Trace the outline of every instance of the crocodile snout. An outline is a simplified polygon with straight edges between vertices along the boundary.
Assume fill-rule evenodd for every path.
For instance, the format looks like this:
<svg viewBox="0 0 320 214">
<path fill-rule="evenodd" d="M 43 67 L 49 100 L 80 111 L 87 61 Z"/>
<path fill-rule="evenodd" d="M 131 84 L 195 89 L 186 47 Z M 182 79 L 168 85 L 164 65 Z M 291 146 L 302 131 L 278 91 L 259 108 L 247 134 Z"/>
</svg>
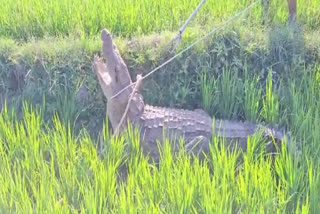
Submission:
<svg viewBox="0 0 320 214">
<path fill-rule="evenodd" d="M 109 31 L 107 29 L 103 29 L 101 35 L 101 39 L 102 41 L 106 41 L 111 40 L 111 36 Z"/>
</svg>

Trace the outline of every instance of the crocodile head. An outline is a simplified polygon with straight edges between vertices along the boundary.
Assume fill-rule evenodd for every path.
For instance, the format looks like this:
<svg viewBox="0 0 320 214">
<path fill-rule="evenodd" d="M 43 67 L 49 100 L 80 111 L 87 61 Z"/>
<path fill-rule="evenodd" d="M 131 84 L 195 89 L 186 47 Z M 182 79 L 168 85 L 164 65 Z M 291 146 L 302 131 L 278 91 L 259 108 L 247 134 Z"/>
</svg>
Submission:
<svg viewBox="0 0 320 214">
<path fill-rule="evenodd" d="M 132 87 L 127 86 L 132 83 L 130 75 L 127 67 L 120 55 L 118 50 L 114 43 L 111 35 L 108 30 L 104 29 L 101 34 L 101 39 L 103 43 L 102 47 L 102 51 L 105 59 L 105 64 L 103 59 L 99 57 L 95 56 L 93 64 L 95 68 L 99 82 L 104 94 L 108 100 L 121 90 L 127 87 L 129 89 L 124 93 L 126 96 L 122 96 L 122 97 L 119 101 L 128 99 L 127 96 L 132 91 Z"/>
<path fill-rule="evenodd" d="M 108 101 L 107 104 L 107 113 L 111 122 L 113 128 L 117 127 L 122 117 L 125 113 L 129 98 L 133 89 L 131 78 L 127 67 L 120 55 L 120 54 L 117 48 L 114 44 L 112 37 L 108 30 L 104 29 L 101 34 L 101 39 L 103 43 L 102 48 L 103 54 L 106 62 L 101 58 L 97 56 L 94 57 L 93 65 L 97 75 L 98 80 L 104 94 Z M 144 103 L 142 98 L 139 94 L 135 94 L 133 98 L 133 102 L 128 111 L 128 116 L 133 121 L 143 110 Z"/>
<path fill-rule="evenodd" d="M 101 58 L 97 56 L 94 57 L 93 65 L 95 69 L 99 82 L 104 94 L 108 100 L 116 93 L 117 85 L 117 78 L 115 56 L 112 38 L 110 34 L 107 30 L 103 30 L 101 36 L 101 38 L 103 42 L 103 54 L 106 60 L 105 64 L 103 58 Z"/>
</svg>

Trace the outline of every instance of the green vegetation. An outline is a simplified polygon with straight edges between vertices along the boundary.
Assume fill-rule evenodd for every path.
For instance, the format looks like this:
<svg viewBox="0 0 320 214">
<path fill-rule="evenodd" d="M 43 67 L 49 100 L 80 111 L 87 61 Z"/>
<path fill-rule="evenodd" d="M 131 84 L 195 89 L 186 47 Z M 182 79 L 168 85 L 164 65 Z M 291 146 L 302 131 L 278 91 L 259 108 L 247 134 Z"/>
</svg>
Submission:
<svg viewBox="0 0 320 214">
<path fill-rule="evenodd" d="M 157 213 L 161 212 L 176 213 L 289 213 L 316 213 L 320 209 L 318 201 L 320 193 L 319 148 L 320 135 L 318 131 L 320 122 L 319 113 L 320 83 L 314 74 L 304 74 L 302 81 L 293 81 L 289 87 L 282 84 L 270 92 L 270 84 L 266 86 L 268 96 L 262 98 L 253 91 L 248 91 L 241 97 L 237 97 L 240 101 L 247 97 L 253 98 L 251 103 L 243 103 L 245 110 L 252 115 L 258 115 L 256 108 L 251 108 L 253 103 L 263 103 L 262 111 L 272 118 L 285 122 L 303 143 L 304 150 L 298 155 L 292 155 L 294 151 L 283 149 L 274 159 L 264 151 L 262 138 L 258 135 L 248 140 L 248 153 L 236 151 L 232 153 L 226 149 L 218 147 L 225 142 L 214 137 L 210 154 L 204 162 L 199 162 L 197 158 L 192 160 L 182 151 L 177 155 L 172 155 L 169 141 L 162 149 L 163 155 L 159 165 L 150 164 L 140 149 L 136 131 L 131 129 L 126 135 L 120 138 L 111 138 L 107 125 L 104 129 L 104 141 L 90 139 L 85 129 L 75 136 L 71 128 L 60 122 L 57 116 L 52 117 L 52 125 L 47 125 L 43 119 L 44 113 L 49 106 L 45 104 L 36 111 L 24 103 L 22 119 L 18 119 L 16 113 L 5 108 L 0 115 L 0 202 L 1 212 L 18 213 L 34 212 L 39 213 L 75 213 L 79 212 L 102 213 L 106 212 L 125 213 Z M 278 113 L 269 108 L 269 100 L 276 95 L 280 97 L 281 91 L 285 91 L 287 95 L 282 101 Z M 218 85 L 232 81 L 232 77 L 226 75 L 221 80 L 216 80 Z M 245 89 L 257 83 L 255 79 L 244 82 Z M 231 85 L 232 90 L 238 90 L 238 85 Z M 220 97 L 215 97 L 212 103 L 216 103 Z"/>
<path fill-rule="evenodd" d="M 44 124 L 42 111 L 34 111 L 24 104 L 23 119 L 18 121 L 15 113 L 5 109 L 0 115 L 0 181 L 1 185 L 0 196 L 1 212 L 19 213 L 32 212 L 66 213 L 85 212 L 99 213 L 107 211 L 119 213 L 134 212 L 153 213 L 157 212 L 180 213 L 210 213 L 214 212 L 223 213 L 236 213 L 240 211 L 245 213 L 260 212 L 272 213 L 277 212 L 294 212 L 303 213 L 314 212 L 320 208 L 318 203 L 320 178 L 317 162 L 319 155 L 313 152 L 305 152 L 304 155 L 294 157 L 285 150 L 273 160 L 265 154 L 263 148 L 256 149 L 258 144 L 262 142 L 260 136 L 255 136 L 250 140 L 248 153 L 243 154 L 239 151 L 231 153 L 224 149 L 220 150 L 217 145 L 222 141 L 214 139 L 211 153 L 205 163 L 201 163 L 196 159 L 191 163 L 190 158 L 183 151 L 178 155 L 172 156 L 169 144 L 164 147 L 162 161 L 159 166 L 150 165 L 139 149 L 139 142 L 134 131 L 129 131 L 128 135 L 118 139 L 110 139 L 107 129 L 105 131 L 104 152 L 99 154 L 99 146 L 84 132 L 76 136 L 54 116 L 52 129 Z M 314 110 L 310 116 L 306 117 L 306 125 L 296 124 L 303 133 L 316 133 L 319 129 L 319 117 L 314 119 L 313 114 L 319 114 L 319 109 L 310 107 Z M 319 149 L 319 135 L 309 142 L 309 147 L 315 151 Z M 310 92 L 315 85 L 311 83 L 307 88 L 306 94 Z M 295 98 L 294 102 L 303 105 L 304 101 Z M 292 86 L 292 92 L 300 89 Z M 310 130 L 307 125 L 316 125 Z"/>
<path fill-rule="evenodd" d="M 116 34 L 126 37 L 133 35 L 144 34 L 152 32 L 173 31 L 177 31 L 201 1 L 195 0 L 177 0 L 173 1 L 161 0 L 154 1 L 144 0 L 95 0 L 95 1 L 83 0 L 0 0 L 0 35 L 10 37 L 22 39 L 28 39 L 33 37 L 74 35 L 81 36 L 96 35 L 101 29 L 106 27 Z M 209 0 L 201 11 L 201 15 L 193 22 L 195 25 L 209 28 L 242 10 L 255 1 L 253 0 L 240 0 L 236 1 L 232 0 Z M 298 1 L 299 21 L 304 24 L 310 29 L 319 29 L 320 25 L 319 10 L 320 12 L 320 0 L 311 0 L 307 1 Z M 270 20 L 276 23 L 287 21 L 287 2 L 284 0 L 272 0 L 269 16 Z M 262 7 L 259 5 L 252 11 L 247 19 L 249 23 L 256 25 L 261 23 L 261 19 Z"/>
<path fill-rule="evenodd" d="M 77 0 L 20 0 L 14 1 L 0 0 L 0 100 L 0 213 L 199 213 L 318 213 L 320 209 L 320 62 L 320 0 L 298 1 L 298 23 L 303 27 L 292 29 L 280 24 L 287 21 L 287 6 L 285 0 L 272 0 L 267 23 L 262 26 L 261 5 L 257 7 L 230 27 L 188 51 L 144 81 L 142 92 L 148 104 L 192 109 L 202 108 L 217 118 L 249 121 L 269 124 L 290 131 L 293 144 L 297 143 L 302 148 L 298 152 L 292 147 L 280 150 L 278 155 L 265 154 L 265 141 L 258 134 L 249 139 L 247 154 L 239 150 L 232 152 L 223 147 L 223 139 L 213 138 L 211 152 L 203 162 L 188 156 L 183 150 L 178 154 L 172 154 L 169 141 L 162 148 L 163 155 L 160 164 L 154 164 L 141 152 L 136 130 L 131 129 L 122 138 L 112 138 L 105 117 L 105 101 L 91 66 L 93 55 L 100 54 L 101 44 L 98 36 L 101 29 L 105 27 L 115 34 L 117 45 L 128 66 L 133 78 L 138 73 L 145 74 L 171 56 L 167 45 L 180 27 L 200 2 L 195 0 L 184 1 L 110 0 L 83 1 Z M 180 48 L 184 47 L 253 2 L 253 0 L 209 0 L 188 29 Z"/>
</svg>

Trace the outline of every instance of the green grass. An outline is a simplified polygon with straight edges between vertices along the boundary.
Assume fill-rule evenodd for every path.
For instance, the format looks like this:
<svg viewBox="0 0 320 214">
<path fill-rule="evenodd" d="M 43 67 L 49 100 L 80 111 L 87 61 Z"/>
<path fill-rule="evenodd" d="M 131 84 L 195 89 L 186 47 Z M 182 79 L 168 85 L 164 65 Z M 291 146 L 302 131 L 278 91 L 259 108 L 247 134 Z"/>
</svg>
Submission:
<svg viewBox="0 0 320 214">
<path fill-rule="evenodd" d="M 97 35 L 103 27 L 110 29 L 113 33 L 126 37 L 139 34 L 148 34 L 152 32 L 173 31 L 177 31 L 192 13 L 201 1 L 197 0 L 177 0 L 168 2 L 167 0 L 150 1 L 146 0 L 125 0 L 121 1 L 115 0 L 98 0 L 94 1 L 82 0 L 20 0 L 14 1 L 0 0 L 0 4 L 3 5 L 0 9 L 0 36 L 10 37 L 22 39 L 27 39 L 35 37 L 40 38 L 44 36 L 62 36 L 69 35 L 84 36 Z M 210 0 L 206 4 L 192 24 L 212 29 L 212 27 L 245 8 L 250 4 L 254 2 L 253 0 L 241 0 L 237 1 L 229 0 L 222 1 L 218 0 Z M 309 0 L 306 2 L 302 1 L 298 1 L 298 20 L 310 29 L 318 29 L 320 25 L 320 18 L 318 14 L 320 2 L 319 0 Z M 275 23 L 286 22 L 288 16 L 286 0 L 272 0 L 269 17 Z M 261 21 L 262 6 L 258 5 L 249 15 L 247 19 L 248 24 L 260 25 Z"/>
<path fill-rule="evenodd" d="M 259 135 L 253 137 L 248 140 L 248 153 L 239 151 L 231 152 L 223 147 L 224 141 L 213 137 L 211 152 L 205 162 L 190 159 L 183 150 L 178 154 L 172 154 L 169 141 L 163 148 L 162 160 L 159 165 L 151 164 L 139 149 L 139 141 L 134 130 L 120 138 L 111 138 L 108 127 L 104 128 L 104 141 L 100 140 L 97 135 L 89 136 L 87 123 L 79 126 L 79 115 L 84 113 L 93 121 L 104 121 L 95 108 L 90 110 L 91 106 L 100 106 L 104 111 L 104 104 L 95 100 L 86 111 L 74 98 L 78 81 L 68 82 L 70 77 L 64 73 L 55 74 L 56 63 L 48 63 L 44 57 L 42 62 L 51 75 L 56 75 L 53 88 L 48 82 L 48 78 L 39 76 L 41 72 L 32 66 L 30 76 L 34 77 L 13 96 L 22 100 L 30 100 L 33 104 L 15 108 L 12 103 L 10 109 L 5 108 L 0 114 L 0 212 L 11 213 L 77 213 L 101 213 L 105 212 L 122 213 L 239 213 L 316 213 L 320 209 L 318 201 L 320 184 L 319 160 L 320 88 L 320 71 L 318 66 L 311 70 L 293 70 L 289 80 L 285 74 L 278 77 L 281 81 L 274 83 L 276 74 L 268 70 L 266 79 L 245 69 L 243 77 L 240 71 L 226 70 L 217 75 L 206 63 L 213 59 L 199 55 L 199 68 L 203 71 L 199 85 L 201 94 L 200 105 L 217 118 L 231 119 L 235 117 L 247 120 L 280 124 L 291 132 L 291 137 L 298 140 L 302 149 L 300 155 L 295 155 L 291 148 L 282 150 L 273 158 L 264 152 L 263 141 Z M 77 66 L 82 52 L 77 48 L 65 55 L 59 55 L 72 46 L 79 43 L 61 43 L 62 52 L 50 52 L 57 62 L 64 62 L 64 65 Z M 50 96 L 36 102 L 34 92 L 40 90 L 44 91 L 49 85 L 53 92 L 43 93 Z M 174 67 L 183 63 L 187 64 L 191 58 L 185 61 L 180 59 Z M 186 66 L 178 76 L 183 75 L 184 70 L 193 69 Z M 34 55 L 30 54 L 23 57 L 32 59 Z M 86 83 L 98 86 L 91 80 Z M 54 50 L 46 45 L 44 50 Z M 99 92 L 92 90 L 92 96 Z M 24 53 L 30 53 L 27 47 Z M 157 91 L 163 97 L 163 91 Z M 78 124 L 77 132 L 74 124 Z M 174 95 L 166 99 L 171 100 Z M 72 56 L 78 56 L 75 60 Z M 44 54 L 49 52 L 40 51 Z"/>
<path fill-rule="evenodd" d="M 305 2 L 299 1 L 298 23 L 303 25 L 304 31 L 295 32 L 283 26 L 274 28 L 267 25 L 261 26 L 261 6 L 256 7 L 248 16 L 229 29 L 216 35 L 183 55 L 145 81 L 142 92 L 148 104 L 192 109 L 201 107 L 218 119 L 246 120 L 270 124 L 291 132 L 291 137 L 301 148 L 300 153 L 295 154 L 294 147 L 284 147 L 273 158 L 263 150 L 265 142 L 258 134 L 248 139 L 248 153 L 237 150 L 233 152 L 222 146 L 225 141 L 214 136 L 210 153 L 204 162 L 189 157 L 183 149 L 177 154 L 172 154 L 169 140 L 162 148 L 162 158 L 160 164 L 151 164 L 140 148 L 136 130 L 131 129 L 122 137 L 112 138 L 105 120 L 105 102 L 91 66 L 93 55 L 100 52 L 101 44 L 97 36 L 102 28 L 107 27 L 118 37 L 116 41 L 133 77 L 138 73 L 144 74 L 168 58 L 167 45 L 173 34 L 165 31 L 177 31 L 201 1 L 167 1 L 99 0 L 95 1 L 65 0 L 24 0 L 12 1 L 0 0 L 0 86 L 0 213 L 277 213 L 318 213 L 320 194 L 319 146 L 320 138 L 320 45 L 319 34 L 320 18 L 318 14 L 320 2 L 315 0 Z M 248 0 L 232 1 L 210 0 L 192 23 L 180 48 L 186 45 L 253 2 Z M 271 0 L 270 25 L 287 22 L 287 6 L 285 0 Z M 79 86 L 88 89 L 89 101 L 82 103 L 77 96 Z M 8 101 L 8 109 L 3 106 L 4 98 Z M 98 137 L 102 128 L 104 139 Z M 30 40 L 20 44 L 20 39 Z"/>
<path fill-rule="evenodd" d="M 51 119 L 52 123 L 46 123 L 43 118 L 47 107 L 45 103 L 41 108 L 33 109 L 30 105 L 24 104 L 22 118 L 18 119 L 16 113 L 6 108 L 0 114 L 0 212 L 11 213 L 79 213 L 102 213 L 106 212 L 117 213 L 240 213 L 316 213 L 320 209 L 318 201 L 320 192 L 319 149 L 320 136 L 318 132 L 319 128 L 319 91 L 320 83 L 315 76 L 320 75 L 316 69 L 314 74 L 305 73 L 303 77 L 303 88 L 297 86 L 299 80 L 293 81 L 290 88 L 283 84 L 273 89 L 273 96 L 280 96 L 280 92 L 285 90 L 288 96 L 282 99 L 283 108 L 279 108 L 280 113 L 268 109 L 275 103 L 270 101 L 270 92 L 266 92 L 266 97 L 260 97 L 261 92 L 253 90 L 250 103 L 237 102 L 230 112 L 243 108 L 251 110 L 250 115 L 258 115 L 260 108 L 252 107 L 256 103 L 260 103 L 262 112 L 268 111 L 267 116 L 281 121 L 283 111 L 292 116 L 292 120 L 285 126 L 293 128 L 299 127 L 299 137 L 294 130 L 291 135 L 298 138 L 304 147 L 299 156 L 284 148 L 273 158 L 265 152 L 264 147 L 258 146 L 264 142 L 258 134 L 248 139 L 248 153 L 243 153 L 239 150 L 232 152 L 220 145 L 224 145 L 224 140 L 213 137 L 211 151 L 203 163 L 196 158 L 192 160 L 183 149 L 177 154 L 172 154 L 169 140 L 162 148 L 161 161 L 159 165 L 152 164 L 142 153 L 137 135 L 137 130 L 129 129 L 128 133 L 119 138 L 111 138 L 107 125 L 104 129 L 103 141 L 89 137 L 85 129 L 75 135 L 71 128 L 60 121 L 58 114 Z M 226 76 L 216 80 L 217 84 L 228 83 L 231 91 L 238 90 L 239 85 L 231 84 L 232 78 Z M 246 79 L 242 87 L 249 87 L 256 84 L 256 80 Z M 243 101 L 249 96 L 244 93 L 237 98 Z M 303 110 L 307 105 L 310 113 L 306 114 Z M 221 98 L 213 97 L 213 103 Z M 270 91 L 270 83 L 265 84 Z M 306 96 L 314 97 L 308 100 Z M 300 118 L 305 119 L 302 124 Z"/>
</svg>

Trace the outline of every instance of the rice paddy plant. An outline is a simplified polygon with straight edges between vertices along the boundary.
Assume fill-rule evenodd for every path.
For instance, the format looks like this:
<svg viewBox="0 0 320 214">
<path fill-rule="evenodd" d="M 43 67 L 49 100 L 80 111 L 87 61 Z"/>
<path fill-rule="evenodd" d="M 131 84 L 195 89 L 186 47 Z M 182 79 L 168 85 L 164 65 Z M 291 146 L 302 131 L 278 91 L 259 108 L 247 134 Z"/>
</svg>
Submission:
<svg viewBox="0 0 320 214">
<path fill-rule="evenodd" d="M 273 84 L 272 72 L 270 72 L 267 79 L 266 84 L 266 89 L 265 96 L 262 103 L 263 103 L 262 116 L 265 120 L 268 123 L 272 124 L 276 124 L 279 120 L 279 99 L 277 95 L 274 91 L 275 90 Z"/>
<path fill-rule="evenodd" d="M 156 213 L 317 213 L 319 209 L 319 194 L 320 182 L 319 159 L 320 123 L 318 70 L 313 71 L 314 76 L 304 72 L 303 77 L 273 85 L 271 72 L 266 82 L 265 93 L 259 83 L 259 79 L 246 76 L 242 81 L 236 73 L 226 70 L 216 78 L 204 73 L 201 80 L 202 107 L 211 114 L 223 119 L 231 119 L 238 118 L 258 122 L 263 119 L 267 123 L 280 124 L 291 131 L 291 137 L 302 145 L 302 151 L 295 153 L 284 147 L 288 142 L 284 142 L 279 154 L 268 155 L 265 150 L 267 141 L 258 134 L 248 139 L 248 147 L 246 153 L 237 148 L 230 150 L 225 140 L 214 136 L 212 140 L 211 150 L 204 161 L 191 157 L 184 149 L 174 154 L 172 146 L 174 142 L 167 140 L 161 147 L 161 160 L 157 165 L 144 154 L 137 129 L 130 128 L 126 134 L 120 137 L 112 137 L 107 122 L 102 131 L 104 136 L 100 139 L 91 138 L 84 128 L 78 135 L 73 129 L 79 110 L 72 90 L 61 88 L 56 107 L 58 113 L 48 123 L 43 119 L 48 115 L 45 104 L 41 110 L 24 103 L 22 117 L 10 108 L 4 107 L 0 114 L 0 213 Z M 72 20 L 59 26 L 55 23 L 57 32 L 68 26 Z M 221 6 L 220 11 L 235 9 L 231 6 L 226 9 Z M 58 3 L 49 1 L 49 6 Z M 174 143 L 184 143 L 182 139 Z M 70 2 L 65 2 L 67 9 Z M 58 9 L 52 13 L 58 14 Z M 88 25 L 94 20 L 89 20 Z"/>
<path fill-rule="evenodd" d="M 310 195 L 310 201 L 318 201 L 319 199 L 320 193 L 319 195 L 320 181 L 320 177 L 319 179 L 320 174 L 318 172 L 317 174 L 318 168 L 318 166 L 314 166 L 312 162 L 314 161 L 310 160 L 308 162 L 308 180 Z M 310 208 L 310 213 L 317 213 L 320 208 L 320 207 L 319 203 L 311 203 L 313 204 L 309 204 Z"/>
<path fill-rule="evenodd" d="M 177 31 L 192 13 L 201 1 L 195 0 L 181 0 L 169 2 L 165 0 L 152 1 L 142 0 L 137 1 L 133 0 L 122 0 L 124 1 L 110 0 L 106 1 L 102 0 L 93 1 L 81 0 L 18 0 L 14 1 L 10 0 L 0 0 L 0 4 L 3 5 L 0 9 L 0 35 L 3 36 L 24 39 L 36 38 L 47 36 L 61 36 L 74 35 L 82 37 L 90 35 L 97 35 L 102 28 L 106 27 L 116 34 L 127 37 L 136 34 L 158 32 L 165 30 Z M 211 27 L 213 23 L 218 23 L 235 14 L 255 1 L 251 0 L 243 0 L 237 1 L 227 0 L 225 1 L 213 0 L 208 1 L 194 21 L 191 23 L 204 26 Z M 305 4 L 302 2 L 298 2 L 298 15 L 300 22 L 304 23 L 308 28 L 317 29 L 320 24 L 320 19 L 318 15 L 320 4 L 319 0 L 312 0 Z M 288 17 L 286 1 L 280 0 L 273 0 L 270 5 L 270 12 L 267 17 L 272 21 L 279 22 L 286 22 Z M 248 16 L 249 23 L 257 24 L 261 23 L 262 5 L 257 5 Z"/>
<path fill-rule="evenodd" d="M 207 72 L 206 72 L 202 75 L 201 80 L 201 91 L 202 105 L 203 109 L 210 113 L 210 114 L 214 114 L 215 113 L 214 111 L 215 101 L 217 101 L 217 99 L 215 99 L 215 96 L 217 96 L 217 82 L 215 78 L 214 77 L 208 78 Z"/>
<path fill-rule="evenodd" d="M 241 107 L 242 99 L 241 101 L 243 84 L 239 77 L 237 73 L 230 70 L 224 70 L 220 76 L 219 75 L 217 85 L 218 95 L 215 108 L 217 109 L 217 113 L 223 118 L 228 119 L 234 119 L 237 114 L 238 116 L 241 109 Z"/>
<path fill-rule="evenodd" d="M 251 79 L 247 76 L 244 81 L 244 101 L 243 103 L 244 115 L 247 120 L 253 122 L 257 122 L 260 120 L 259 116 L 260 116 L 262 92 L 258 77 L 254 77 Z"/>
<path fill-rule="evenodd" d="M 231 119 L 238 115 L 241 110 L 241 101 L 240 99 L 242 95 L 242 81 L 238 78 L 238 74 L 234 72 L 228 70 L 224 70 L 221 75 L 217 78 L 213 76 L 208 78 L 206 73 L 202 74 L 201 85 L 201 92 L 202 104 L 203 108 L 211 114 L 223 118 L 227 119 Z"/>
<path fill-rule="evenodd" d="M 80 103 L 77 99 L 77 94 L 79 90 L 80 86 L 79 83 L 76 87 L 68 85 L 67 83 L 67 79 L 65 76 L 65 81 L 64 79 L 65 84 L 60 86 L 61 87 L 60 92 L 61 93 L 57 93 L 56 98 L 56 112 L 59 116 L 60 119 L 61 117 L 62 122 L 66 124 L 70 124 L 72 127 L 73 130 L 75 126 L 78 118 L 83 110 L 86 110 L 83 108 L 82 110 L 81 107 L 82 107 Z M 46 106 L 45 102 L 44 104 L 44 108 Z"/>
<path fill-rule="evenodd" d="M 43 110 L 34 109 L 25 103 L 22 120 L 12 119 L 10 110 L 6 109 L 0 113 L 0 210 L 7 213 L 45 212 L 50 213 L 67 213 L 86 212 L 99 213 L 107 212 L 122 213 L 126 212 L 159 213 L 270 213 L 278 212 L 315 213 L 318 208 L 318 186 L 320 178 L 317 168 L 317 159 L 310 156 L 305 160 L 307 150 L 303 150 L 301 156 L 297 157 L 285 149 L 273 158 L 265 152 L 265 141 L 258 135 L 248 139 L 248 149 L 246 153 L 236 149 L 231 150 L 226 147 L 226 141 L 215 136 L 212 141 L 211 151 L 204 162 L 190 156 L 183 150 L 178 153 L 173 153 L 172 142 L 168 141 L 161 147 L 162 154 L 159 164 L 155 164 L 143 154 L 136 129 L 129 129 L 127 135 L 116 138 L 111 137 L 107 123 L 104 129 L 104 151 L 99 151 L 99 145 L 84 132 L 75 136 L 71 127 L 61 122 L 58 115 L 54 117 L 52 125 L 47 125 L 43 120 Z M 304 145 L 312 150 L 320 138 L 316 136 L 318 119 L 306 121 L 311 124 L 311 130 L 304 130 L 311 134 L 315 143 Z M 234 83 L 229 87 L 236 87 Z"/>
<path fill-rule="evenodd" d="M 317 123 L 315 121 L 319 114 L 318 109 L 319 104 L 318 100 L 319 94 L 319 90 L 315 76 L 317 75 L 317 70 L 313 70 L 313 72 L 304 72 L 299 79 L 295 79 L 286 83 L 283 80 L 279 86 L 279 90 L 281 97 L 279 112 L 282 112 L 279 119 L 282 124 L 291 124 L 287 126 L 291 132 L 295 133 L 295 136 L 301 139 L 311 140 L 313 135 L 309 135 L 309 131 L 313 129 L 313 125 Z"/>
</svg>

